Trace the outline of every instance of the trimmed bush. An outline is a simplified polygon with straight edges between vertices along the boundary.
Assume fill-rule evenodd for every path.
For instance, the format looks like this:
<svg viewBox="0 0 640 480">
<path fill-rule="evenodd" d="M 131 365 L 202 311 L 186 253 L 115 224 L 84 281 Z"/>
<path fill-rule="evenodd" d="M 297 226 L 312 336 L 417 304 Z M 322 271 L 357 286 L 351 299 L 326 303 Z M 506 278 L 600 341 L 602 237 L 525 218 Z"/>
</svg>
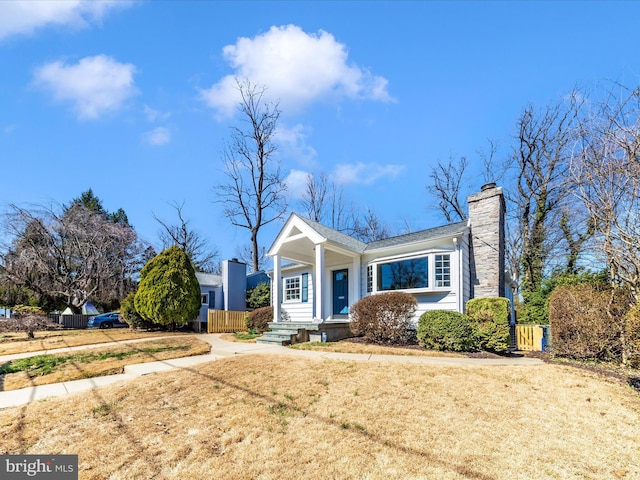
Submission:
<svg viewBox="0 0 640 480">
<path fill-rule="evenodd" d="M 273 307 L 269 306 L 256 309 L 249 313 L 246 320 L 246 324 L 249 331 L 265 332 L 269 328 L 268 323 L 273 321 Z"/>
<path fill-rule="evenodd" d="M 472 351 L 476 349 L 476 339 L 474 330 L 467 316 L 458 312 L 443 310 L 436 310 L 423 313 L 419 320 L 417 334 L 419 344 L 427 349 L 438 350 L 463 351 Z"/>
<path fill-rule="evenodd" d="M 631 294 L 628 290 L 620 288 L 614 289 L 607 286 L 581 284 L 583 285 L 563 286 L 556 288 L 550 298 L 549 313 L 552 337 L 552 350 L 554 354 L 577 359 L 593 359 L 605 361 L 622 361 L 625 347 L 624 334 L 625 316 L 634 302 Z"/>
<path fill-rule="evenodd" d="M 478 348 L 496 352 L 502 352 L 507 350 L 510 344 L 510 337 L 509 318 L 510 306 L 508 298 L 494 297 L 492 298 L 477 298 L 468 301 L 466 307 L 468 316 L 476 335 Z"/>
<path fill-rule="evenodd" d="M 355 303 L 350 309 L 351 317 L 350 328 L 355 335 L 361 335 L 368 341 L 381 344 L 407 344 L 414 338 L 413 319 L 417 305 L 417 301 L 413 295 L 402 292 L 392 292 L 368 296 Z"/>
<path fill-rule="evenodd" d="M 191 262 L 185 252 L 175 245 L 168 248 L 147 262 L 140 274 L 140 283 L 134 299 L 135 309 L 143 318 L 156 324 L 173 326 L 175 324 L 185 324 L 199 316 L 201 301 L 200 288 Z"/>
</svg>

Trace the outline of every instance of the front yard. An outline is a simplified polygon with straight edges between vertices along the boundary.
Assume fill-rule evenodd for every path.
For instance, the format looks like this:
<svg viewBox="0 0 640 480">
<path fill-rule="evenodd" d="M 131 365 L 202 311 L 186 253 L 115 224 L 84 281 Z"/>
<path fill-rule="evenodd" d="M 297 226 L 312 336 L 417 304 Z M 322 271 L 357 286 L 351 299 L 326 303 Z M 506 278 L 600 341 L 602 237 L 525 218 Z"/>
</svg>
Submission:
<svg viewBox="0 0 640 480">
<path fill-rule="evenodd" d="M 210 344 L 197 339 L 191 335 L 183 335 L 156 339 L 151 338 L 142 342 L 126 343 L 104 347 L 90 348 L 64 353 L 37 355 L 0 364 L 0 390 L 5 391 L 72 380 L 122 373 L 125 366 L 135 364 L 205 354 L 210 352 Z"/>
<path fill-rule="evenodd" d="M 271 355 L 237 355 L 189 369 L 150 376 L 86 392 L 0 411 L 0 453 L 79 454 L 80 479 L 125 479 L 140 478 L 175 479 L 299 478 L 374 479 L 595 479 L 640 478 L 640 396 L 624 383 L 586 371 L 559 365 L 504 367 L 449 366 L 327 360 Z"/>
<path fill-rule="evenodd" d="M 61 348 L 104 343 L 117 341 L 180 335 L 184 336 L 186 334 L 161 331 L 149 332 L 130 329 L 81 329 L 79 330 L 65 330 L 35 331 L 35 339 L 28 339 L 25 332 L 0 332 L 0 355 L 5 355 L 57 349 Z"/>
</svg>

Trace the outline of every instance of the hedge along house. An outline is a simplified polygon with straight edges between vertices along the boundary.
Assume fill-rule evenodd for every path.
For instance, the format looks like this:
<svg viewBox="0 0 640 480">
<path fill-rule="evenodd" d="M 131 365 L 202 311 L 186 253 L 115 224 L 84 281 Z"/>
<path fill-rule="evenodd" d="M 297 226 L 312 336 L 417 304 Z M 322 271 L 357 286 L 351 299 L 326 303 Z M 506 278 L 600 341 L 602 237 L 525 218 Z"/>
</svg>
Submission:
<svg viewBox="0 0 640 480">
<path fill-rule="evenodd" d="M 400 290 L 413 294 L 419 302 L 414 321 L 426 310 L 443 309 L 464 312 L 466 303 L 471 297 L 505 297 L 505 241 L 504 228 L 505 206 L 502 189 L 494 184 L 486 184 L 479 193 L 468 196 L 469 220 L 367 243 L 295 214 L 291 214 L 268 252 L 274 264 L 271 280 L 274 317 L 270 332 L 258 340 L 264 343 L 284 343 L 322 339 L 333 340 L 349 336 L 349 307 L 365 296 Z"/>
</svg>

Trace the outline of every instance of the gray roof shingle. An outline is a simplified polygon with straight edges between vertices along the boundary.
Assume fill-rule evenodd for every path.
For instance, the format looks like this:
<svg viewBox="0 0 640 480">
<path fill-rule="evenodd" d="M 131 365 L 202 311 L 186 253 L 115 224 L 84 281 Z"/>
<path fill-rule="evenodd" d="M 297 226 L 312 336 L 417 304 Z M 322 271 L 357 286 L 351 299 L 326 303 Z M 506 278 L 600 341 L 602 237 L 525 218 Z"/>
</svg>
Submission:
<svg viewBox="0 0 640 480">
<path fill-rule="evenodd" d="M 463 221 L 446 225 L 401 235 L 387 238 L 367 244 L 366 251 L 382 248 L 396 246 L 435 239 L 443 237 L 452 237 L 464 233 L 467 228 L 467 222 Z"/>
<path fill-rule="evenodd" d="M 463 221 L 388 238 L 368 243 L 363 242 L 343 233 L 304 217 L 297 215 L 304 222 L 328 240 L 339 244 L 359 253 L 376 249 L 397 246 L 435 239 L 442 237 L 454 236 L 459 235 L 465 232 L 467 228 L 467 221 Z"/>
<path fill-rule="evenodd" d="M 331 242 L 336 243 L 359 253 L 363 253 L 367 246 L 367 244 L 356 239 L 350 236 L 314 221 L 298 215 L 299 218 L 321 235 Z"/>
</svg>

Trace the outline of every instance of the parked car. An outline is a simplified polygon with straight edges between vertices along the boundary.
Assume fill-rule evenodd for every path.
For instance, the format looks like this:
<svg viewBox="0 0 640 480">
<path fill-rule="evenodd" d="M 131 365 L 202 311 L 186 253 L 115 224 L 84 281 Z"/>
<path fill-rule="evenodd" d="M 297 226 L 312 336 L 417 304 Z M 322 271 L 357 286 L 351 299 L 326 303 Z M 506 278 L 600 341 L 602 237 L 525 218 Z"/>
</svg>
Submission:
<svg viewBox="0 0 640 480">
<path fill-rule="evenodd" d="M 109 328 L 127 328 L 130 326 L 120 318 L 120 312 L 109 312 L 103 314 L 90 317 L 87 324 L 87 328 L 100 328 L 104 329 Z"/>
</svg>

